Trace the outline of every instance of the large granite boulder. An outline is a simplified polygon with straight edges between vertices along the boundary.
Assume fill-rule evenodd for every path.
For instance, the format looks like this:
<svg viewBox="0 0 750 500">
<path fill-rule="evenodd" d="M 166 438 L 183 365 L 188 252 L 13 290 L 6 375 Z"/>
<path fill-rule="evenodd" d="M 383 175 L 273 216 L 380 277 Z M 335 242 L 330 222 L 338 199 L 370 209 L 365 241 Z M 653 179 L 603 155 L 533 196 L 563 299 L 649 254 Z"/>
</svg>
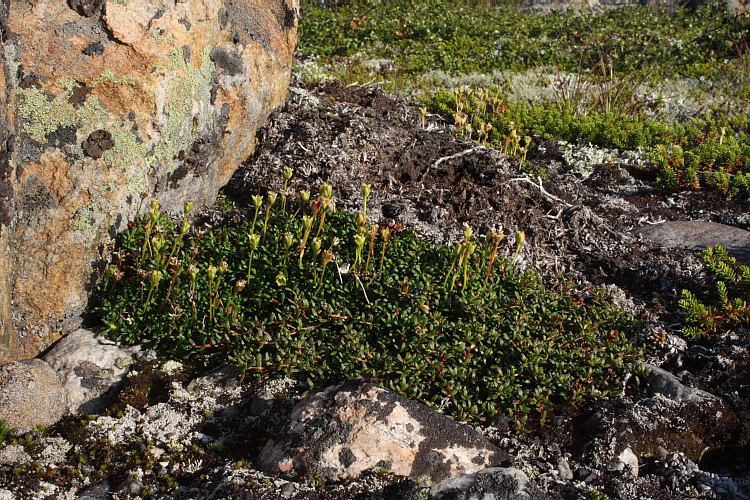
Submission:
<svg viewBox="0 0 750 500">
<path fill-rule="evenodd" d="M 63 388 L 56 372 L 45 362 L 39 359 L 30 359 L 22 361 L 16 361 L 0 366 L 0 418 L 10 427 L 21 433 L 28 432 L 41 425 L 46 427 L 56 422 L 67 413 L 67 402 Z"/>
<path fill-rule="evenodd" d="M 261 468 L 270 473 L 289 472 L 293 470 L 302 474 L 312 474 L 328 481 L 358 476 L 371 468 L 381 468 L 397 475 L 408 476 L 424 485 L 429 485 L 458 475 L 474 473 L 509 458 L 507 454 L 492 444 L 478 432 L 467 425 L 456 422 L 424 405 L 407 399 L 372 382 L 354 379 L 337 384 L 302 400 L 293 410 L 290 424 L 283 435 L 269 441 L 261 452 L 259 462 Z"/>
<path fill-rule="evenodd" d="M 154 198 L 167 210 L 179 211 L 188 199 L 199 205 L 211 202 L 242 160 L 254 151 L 256 130 L 286 95 L 296 37 L 298 0 L 18 0 L 0 5 L 0 90 L 4 100 L 0 107 L 0 361 L 34 356 L 66 332 L 75 328 L 111 249 L 111 237 Z"/>
</svg>

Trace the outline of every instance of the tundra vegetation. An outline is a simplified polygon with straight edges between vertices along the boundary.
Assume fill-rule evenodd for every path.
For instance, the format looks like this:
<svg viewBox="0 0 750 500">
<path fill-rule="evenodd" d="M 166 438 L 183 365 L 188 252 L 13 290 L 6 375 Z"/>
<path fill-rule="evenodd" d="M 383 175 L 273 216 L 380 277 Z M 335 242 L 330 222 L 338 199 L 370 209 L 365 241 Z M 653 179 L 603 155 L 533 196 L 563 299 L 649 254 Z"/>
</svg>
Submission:
<svg viewBox="0 0 750 500">
<path fill-rule="evenodd" d="M 550 407 L 620 392 L 638 352 L 631 341 L 639 325 L 598 293 L 580 290 L 563 278 L 546 283 L 532 270 L 518 271 L 514 261 L 523 244 L 523 232 L 505 241 L 501 230 L 477 239 L 469 226 L 458 245 L 435 247 L 393 224 L 371 225 L 366 217 L 368 186 L 362 186 L 365 203 L 359 214 L 336 211 L 332 186 L 324 184 L 318 196 L 289 190 L 292 171 L 284 171 L 281 192 L 255 196 L 245 224 L 194 231 L 188 216 L 175 223 L 154 206 L 127 229 L 105 278 L 98 312 L 110 336 L 126 343 L 142 342 L 176 358 L 235 363 L 251 378 L 286 375 L 306 379 L 312 388 L 353 376 L 379 379 L 388 387 L 462 420 L 486 421 L 501 412 L 523 424 L 530 414 L 544 421 Z M 436 112 L 452 121 L 455 135 L 520 158 L 519 168 L 544 172 L 525 161 L 527 153 L 543 140 L 586 141 L 599 146 L 641 151 L 663 191 L 707 189 L 725 196 L 746 196 L 750 182 L 747 101 L 750 90 L 750 18 L 731 16 L 715 5 L 671 13 L 655 9 L 623 8 L 593 15 L 576 12 L 528 15 L 511 6 L 487 8 L 442 0 L 380 2 L 361 0 L 326 9 L 315 2 L 303 3 L 298 78 L 335 78 L 351 83 L 380 82 L 388 91 L 417 101 L 423 115 Z M 747 271 L 716 249 L 703 257 L 724 280 L 717 286 L 718 305 L 703 305 L 703 299 L 686 292 L 681 303 L 688 313 L 685 335 L 706 335 L 719 325 L 748 320 Z M 675 102 L 699 100 L 720 90 L 722 98 L 708 99 L 705 107 L 674 112 Z M 526 96 L 513 91 L 525 85 Z"/>
<path fill-rule="evenodd" d="M 370 186 L 362 185 L 363 205 L 357 214 L 335 209 L 335 186 L 324 185 L 318 194 L 292 189 L 294 172 L 285 169 L 274 194 L 248 193 L 248 209 L 220 203 L 219 209 L 240 212 L 239 223 L 213 227 L 194 223 L 189 202 L 181 219 L 162 213 L 157 203 L 128 225 L 103 276 L 96 312 L 110 337 L 126 343 L 143 343 L 170 357 L 201 367 L 230 361 L 242 369 L 246 380 L 288 375 L 318 387 L 352 376 L 375 378 L 402 394 L 464 421 L 485 422 L 500 414 L 512 418 L 521 430 L 543 422 L 560 406 L 569 406 L 634 389 L 624 383 L 639 381 L 637 335 L 643 325 L 617 308 L 602 291 L 582 288 L 563 277 L 547 278 L 517 264 L 526 243 L 524 233 L 497 229 L 481 237 L 465 226 L 462 240 L 452 246 L 433 246 L 391 220 L 376 225 L 366 216 Z M 558 12 L 545 16 L 527 14 L 512 6 L 450 0 L 348 0 L 326 9 L 316 0 L 303 0 L 297 80 L 339 79 L 347 84 L 377 83 L 392 94 L 411 100 L 422 115 L 441 114 L 459 139 L 491 147 L 518 158 L 517 167 L 543 177 L 545 169 L 526 158 L 542 141 L 553 138 L 641 152 L 664 194 L 701 189 L 717 197 L 747 197 L 749 180 L 750 17 L 732 17 L 715 5 L 673 12 L 629 7 L 599 13 Z M 750 321 L 750 270 L 717 247 L 700 255 L 716 278 L 712 293 L 682 292 L 683 336 L 703 338 Z M 59 469 L 34 462 L 0 470 L 3 484 L 95 482 L 139 468 L 152 471 L 163 459 L 136 441 L 118 444 L 99 439 L 76 448 Z M 143 408 L 169 393 L 170 378 L 152 363 L 130 379 L 109 414 L 120 417 L 127 406 Z M 77 445 L 87 441 L 95 416 L 64 419 L 51 432 Z M 46 430 L 18 436 L 0 421 L 0 441 L 36 451 Z M 141 496 L 173 493 L 179 480 L 164 468 Z M 210 462 L 205 449 L 195 444 L 174 450 L 173 462 Z M 593 489 L 586 498 L 601 498 Z"/>
</svg>

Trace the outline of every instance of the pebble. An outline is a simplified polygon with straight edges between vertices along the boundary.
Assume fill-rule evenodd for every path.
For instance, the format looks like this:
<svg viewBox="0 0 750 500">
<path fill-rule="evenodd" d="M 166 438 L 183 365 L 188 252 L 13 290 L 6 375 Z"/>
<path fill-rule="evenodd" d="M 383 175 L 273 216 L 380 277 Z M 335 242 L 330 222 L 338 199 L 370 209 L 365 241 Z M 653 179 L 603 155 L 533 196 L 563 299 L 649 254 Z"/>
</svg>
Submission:
<svg viewBox="0 0 750 500">
<path fill-rule="evenodd" d="M 557 470 L 561 479 L 566 480 L 573 480 L 574 476 L 569 464 L 565 457 L 561 457 L 557 464 Z"/>
<path fill-rule="evenodd" d="M 281 488 L 281 495 L 285 498 L 292 498 L 296 492 L 296 488 L 294 484 L 289 482 L 286 482 Z"/>
</svg>

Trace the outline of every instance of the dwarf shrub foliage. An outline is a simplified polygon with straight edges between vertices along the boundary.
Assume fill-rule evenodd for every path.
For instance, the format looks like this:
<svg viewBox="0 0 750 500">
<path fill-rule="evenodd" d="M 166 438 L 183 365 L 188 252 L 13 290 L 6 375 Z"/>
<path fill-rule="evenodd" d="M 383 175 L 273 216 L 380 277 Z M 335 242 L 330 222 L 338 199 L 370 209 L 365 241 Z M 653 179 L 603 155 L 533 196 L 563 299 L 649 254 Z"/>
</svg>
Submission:
<svg viewBox="0 0 750 500">
<path fill-rule="evenodd" d="M 483 89 L 460 88 L 437 91 L 423 101 L 431 110 L 453 118 L 457 135 L 464 139 L 478 141 L 514 155 L 526 152 L 533 137 L 539 140 L 554 139 L 570 141 L 587 141 L 597 146 L 627 150 L 643 149 L 654 168 L 660 186 L 666 190 L 707 189 L 718 190 L 731 196 L 746 193 L 750 184 L 750 139 L 745 121 L 725 119 L 718 120 L 694 119 L 685 125 L 649 119 L 638 113 L 633 114 L 592 110 L 582 114 L 573 109 L 550 102 L 545 105 L 515 102 L 497 86 Z M 528 144 L 523 144 L 521 138 L 528 136 Z M 518 147 L 513 148 L 514 137 Z"/>
<path fill-rule="evenodd" d="M 552 403 L 573 402 L 618 391 L 628 363 L 637 353 L 626 337 L 633 324 L 600 294 L 586 295 L 571 285 L 546 286 L 534 271 L 519 272 L 507 257 L 500 233 L 477 240 L 466 227 L 464 241 L 455 246 L 430 246 L 412 232 L 384 226 L 369 226 L 362 215 L 332 210 L 330 190 L 313 201 L 303 192 L 302 201 L 264 199 L 262 211 L 249 213 L 245 223 L 203 231 L 190 229 L 186 218 L 180 226 L 154 208 L 127 228 L 104 281 L 102 302 L 97 310 L 111 338 L 128 343 L 145 343 L 177 359 L 229 360 L 244 369 L 247 377 L 288 376 L 301 377 L 316 387 L 350 377 L 378 378 L 385 386 L 463 420 L 482 420 L 501 413 L 523 420 L 532 412 L 543 415 Z"/>
<path fill-rule="evenodd" d="M 716 276 L 717 280 L 715 286 L 716 293 L 711 304 L 706 304 L 688 290 L 683 290 L 679 305 L 687 313 L 686 324 L 683 328 L 683 333 L 690 337 L 697 338 L 716 331 L 721 328 L 742 326 L 746 328 L 750 323 L 750 306 L 748 302 L 750 298 L 750 266 L 739 263 L 736 258 L 729 256 L 725 247 L 718 246 L 701 251 L 700 256 L 706 265 Z"/>
</svg>

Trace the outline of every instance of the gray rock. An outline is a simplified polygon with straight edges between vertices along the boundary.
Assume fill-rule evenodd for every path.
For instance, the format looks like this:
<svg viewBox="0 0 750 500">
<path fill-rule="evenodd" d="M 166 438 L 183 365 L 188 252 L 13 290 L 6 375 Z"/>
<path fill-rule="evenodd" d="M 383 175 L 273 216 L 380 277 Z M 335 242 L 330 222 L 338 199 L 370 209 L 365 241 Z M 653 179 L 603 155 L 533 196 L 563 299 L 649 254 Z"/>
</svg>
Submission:
<svg viewBox="0 0 750 500">
<path fill-rule="evenodd" d="M 78 493 L 77 500 L 109 500 L 112 496 L 112 487 L 108 482 L 104 481 L 93 484 Z"/>
<path fill-rule="evenodd" d="M 730 255 L 745 263 L 750 263 L 750 231 L 745 230 L 717 223 L 704 221 L 670 221 L 665 223 L 645 226 L 636 229 L 635 233 L 661 246 L 669 248 L 686 248 L 694 250 L 700 250 L 719 245 L 724 246 Z"/>
<path fill-rule="evenodd" d="M 442 481 L 432 486 L 429 491 L 429 498 L 436 500 L 511 500 L 540 499 L 547 497 L 533 485 L 529 484 L 527 475 L 519 470 L 512 468 L 487 468 L 476 473 L 463 475 Z"/>
<path fill-rule="evenodd" d="M 303 474 L 308 473 L 330 480 L 358 476 L 367 469 L 382 468 L 394 474 L 406 476 L 428 485 L 462 474 L 471 474 L 509 457 L 471 427 L 454 421 L 423 405 L 409 400 L 375 383 L 363 380 L 347 380 L 304 399 L 292 410 L 291 423 L 282 436 L 267 443 L 259 456 L 259 464 L 263 470 L 273 473 L 296 471 Z"/>
<path fill-rule="evenodd" d="M 639 462 L 637 457 L 630 448 L 625 448 L 616 459 L 612 461 L 606 466 L 609 471 L 616 471 L 630 474 L 634 477 L 638 477 L 639 471 Z"/>
<path fill-rule="evenodd" d="M 43 358 L 58 374 L 63 383 L 68 403 L 68 410 L 72 413 L 101 413 L 113 402 L 113 394 L 123 381 L 141 348 L 135 347 L 123 348 L 111 342 L 98 338 L 91 330 L 79 329 L 60 340 Z"/>
<path fill-rule="evenodd" d="M 127 495 L 136 496 L 140 495 L 144 491 L 144 486 L 143 482 L 130 474 L 120 485 L 118 489 L 118 493 Z"/>
<path fill-rule="evenodd" d="M 557 463 L 557 470 L 561 479 L 566 480 L 572 480 L 574 477 L 573 473 L 567 460 L 562 456 Z"/>
<path fill-rule="evenodd" d="M 701 402 L 707 400 L 718 400 L 718 398 L 709 393 L 701 390 L 688 387 L 681 383 L 676 376 L 665 370 L 644 362 L 639 362 L 639 365 L 650 372 L 648 383 L 651 394 L 658 394 L 675 401 L 684 401 Z"/>
<path fill-rule="evenodd" d="M 63 387 L 57 374 L 46 362 L 40 359 L 29 359 L 21 361 L 16 361 L 0 366 L 0 419 L 4 420 L 7 425 L 21 433 L 29 432 L 39 425 L 47 426 L 56 422 L 67 412 L 67 402 Z"/>
<path fill-rule="evenodd" d="M 0 465 L 14 466 L 28 463 L 31 461 L 31 457 L 26 452 L 22 445 L 8 445 L 0 448 Z"/>
<path fill-rule="evenodd" d="M 293 483 L 287 482 L 281 488 L 281 496 L 284 498 L 291 498 L 295 495 L 296 491 L 296 487 Z"/>
<path fill-rule="evenodd" d="M 206 374 L 194 379 L 187 385 L 187 389 L 192 392 L 200 391 L 205 386 L 217 385 L 226 388 L 231 388 L 239 386 L 242 374 L 241 370 L 235 365 L 225 364 L 212 370 Z"/>
</svg>

